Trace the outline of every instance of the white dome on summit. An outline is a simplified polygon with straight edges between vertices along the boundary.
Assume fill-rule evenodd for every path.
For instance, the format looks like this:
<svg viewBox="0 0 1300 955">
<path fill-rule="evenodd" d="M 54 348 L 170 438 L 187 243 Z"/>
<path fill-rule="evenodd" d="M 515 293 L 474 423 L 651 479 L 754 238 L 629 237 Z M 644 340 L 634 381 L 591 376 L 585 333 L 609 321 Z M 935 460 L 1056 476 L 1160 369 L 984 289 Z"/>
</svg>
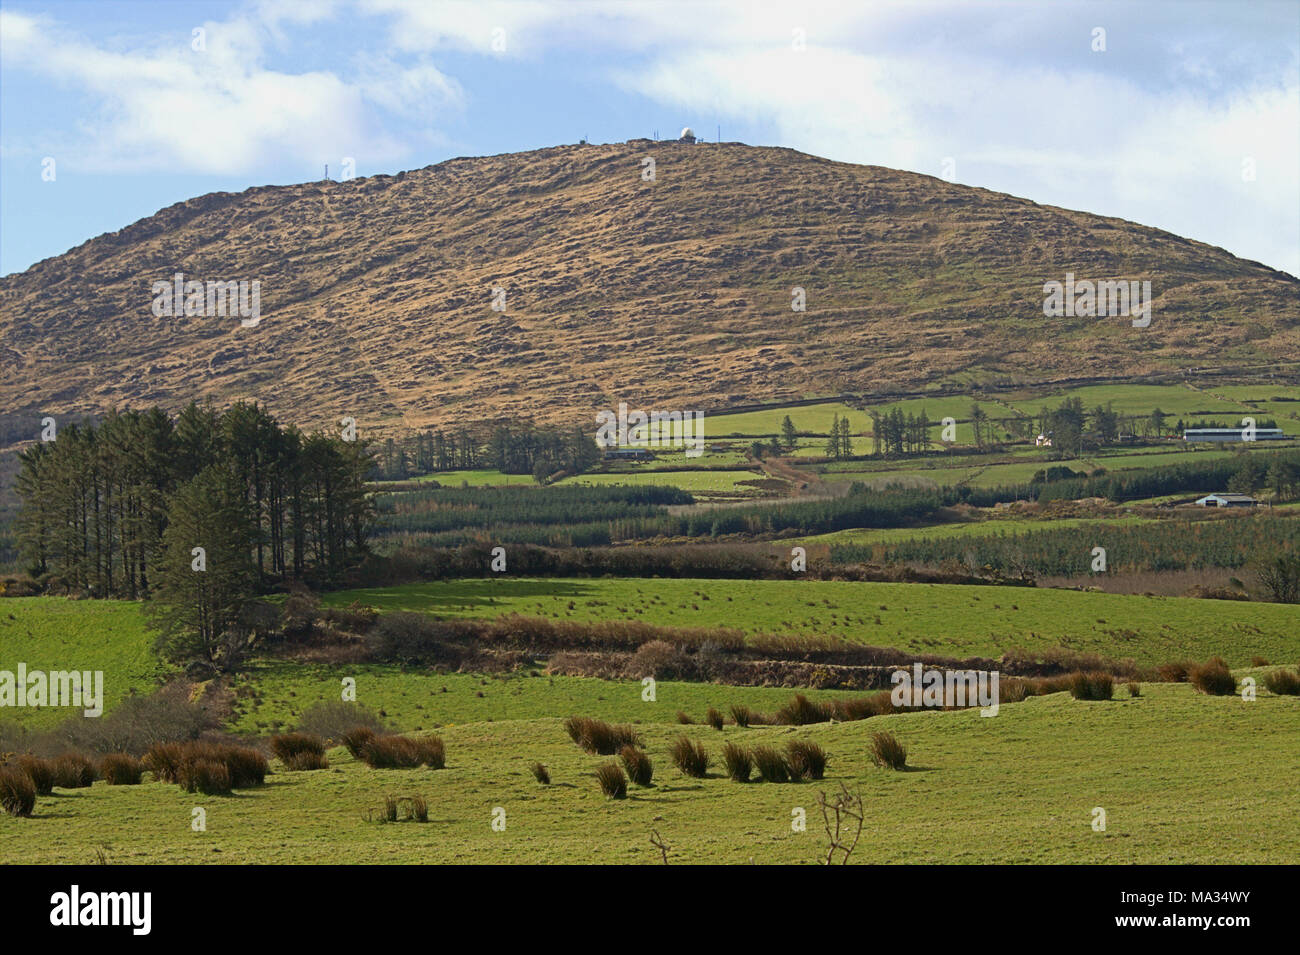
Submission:
<svg viewBox="0 0 1300 955">
<path fill-rule="evenodd" d="M 690 126 L 683 128 L 679 138 L 683 140 L 696 138 L 692 128 Z"/>
</svg>

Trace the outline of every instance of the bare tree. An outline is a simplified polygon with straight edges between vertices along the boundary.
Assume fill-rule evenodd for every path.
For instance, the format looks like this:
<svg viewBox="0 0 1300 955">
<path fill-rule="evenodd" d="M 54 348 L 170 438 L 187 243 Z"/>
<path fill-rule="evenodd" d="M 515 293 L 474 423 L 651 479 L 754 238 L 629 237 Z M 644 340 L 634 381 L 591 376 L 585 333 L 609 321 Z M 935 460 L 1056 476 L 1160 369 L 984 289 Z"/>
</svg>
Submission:
<svg viewBox="0 0 1300 955">
<path fill-rule="evenodd" d="M 861 796 L 857 791 L 851 792 L 841 781 L 840 792 L 828 799 L 825 792 L 818 792 L 818 800 L 829 842 L 828 852 L 824 864 L 833 865 L 837 851 L 842 853 L 841 864 L 847 864 L 859 840 L 864 822 L 864 809 Z"/>
<path fill-rule="evenodd" d="M 649 841 L 660 850 L 662 857 L 663 864 L 668 865 L 668 852 L 670 847 L 662 838 L 657 830 L 652 830 L 652 834 Z"/>
</svg>

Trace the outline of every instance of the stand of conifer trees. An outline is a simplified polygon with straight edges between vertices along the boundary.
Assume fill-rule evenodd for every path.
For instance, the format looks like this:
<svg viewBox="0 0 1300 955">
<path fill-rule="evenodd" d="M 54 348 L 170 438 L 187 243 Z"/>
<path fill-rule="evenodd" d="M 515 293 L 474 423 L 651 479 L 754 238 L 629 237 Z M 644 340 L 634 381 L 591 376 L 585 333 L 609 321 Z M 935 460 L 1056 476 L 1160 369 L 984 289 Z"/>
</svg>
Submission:
<svg viewBox="0 0 1300 955">
<path fill-rule="evenodd" d="M 364 443 L 282 427 L 257 404 L 238 403 L 224 412 L 192 402 L 174 420 L 158 408 L 109 414 L 96 425 L 70 424 L 58 430 L 55 440 L 39 443 L 23 452 L 16 487 L 22 502 L 17 524 L 17 545 L 34 578 L 57 577 L 96 596 L 148 596 L 163 553 L 164 535 L 178 505 L 177 491 L 214 468 L 236 504 L 227 510 L 241 526 L 223 529 L 223 539 L 247 539 L 250 564 L 259 579 L 313 577 L 327 581 L 364 552 L 373 515 L 363 484 L 373 461 Z"/>
</svg>

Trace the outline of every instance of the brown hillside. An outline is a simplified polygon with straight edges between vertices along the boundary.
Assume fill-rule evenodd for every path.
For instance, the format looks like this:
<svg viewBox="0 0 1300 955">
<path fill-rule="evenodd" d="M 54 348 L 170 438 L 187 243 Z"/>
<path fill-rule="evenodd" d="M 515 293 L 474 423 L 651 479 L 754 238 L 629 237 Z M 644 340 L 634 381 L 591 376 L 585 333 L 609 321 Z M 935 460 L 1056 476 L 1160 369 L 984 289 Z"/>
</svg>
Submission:
<svg viewBox="0 0 1300 955">
<path fill-rule="evenodd" d="M 1300 282 L 1290 276 L 1166 232 L 885 168 L 835 163 L 782 148 L 634 141 L 627 144 L 566 146 L 485 158 L 458 159 L 404 174 L 211 194 L 182 203 L 0 281 L 0 408 L 9 413 L 64 413 L 157 403 L 175 409 L 194 397 L 258 399 L 283 419 L 320 427 L 350 414 L 372 430 L 514 414 L 546 419 L 584 417 L 621 400 L 641 409 L 704 408 L 832 393 L 911 390 L 942 383 L 1051 381 L 1090 375 L 1135 378 L 1206 364 L 1265 364 L 1300 354 Z M 1071 272 L 1079 279 L 1150 279 L 1155 298 L 1151 327 L 1135 330 L 1127 319 L 1044 318 L 1042 284 Z M 247 329 L 235 318 L 158 319 L 151 312 L 153 281 L 168 281 L 176 270 L 196 280 L 261 280 L 262 322 Z M 790 311 L 793 286 L 807 289 L 807 312 Z M 493 285 L 507 289 L 506 312 L 489 308 Z M 641 179 L 644 156 L 657 160 L 655 182 Z"/>
</svg>

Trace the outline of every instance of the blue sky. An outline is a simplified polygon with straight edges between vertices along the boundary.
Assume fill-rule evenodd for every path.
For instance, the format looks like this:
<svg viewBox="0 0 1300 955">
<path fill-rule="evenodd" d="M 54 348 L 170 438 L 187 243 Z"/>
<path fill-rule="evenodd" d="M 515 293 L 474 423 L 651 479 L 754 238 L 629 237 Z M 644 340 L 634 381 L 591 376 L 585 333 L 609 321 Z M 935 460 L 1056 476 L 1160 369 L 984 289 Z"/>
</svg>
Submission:
<svg viewBox="0 0 1300 955">
<path fill-rule="evenodd" d="M 0 2 L 0 273 L 9 274 L 197 194 L 316 179 L 351 156 L 357 175 L 391 173 L 456 157 L 524 150 L 589 138 L 596 143 L 675 133 L 685 124 L 709 138 L 785 146 L 839 160 L 903 168 L 1071 208 L 1118 216 L 1224 247 L 1235 254 L 1300 274 L 1300 0 L 1133 3 L 1064 2 L 734 3 L 381 0 L 171 0 L 31 2 Z"/>
</svg>

